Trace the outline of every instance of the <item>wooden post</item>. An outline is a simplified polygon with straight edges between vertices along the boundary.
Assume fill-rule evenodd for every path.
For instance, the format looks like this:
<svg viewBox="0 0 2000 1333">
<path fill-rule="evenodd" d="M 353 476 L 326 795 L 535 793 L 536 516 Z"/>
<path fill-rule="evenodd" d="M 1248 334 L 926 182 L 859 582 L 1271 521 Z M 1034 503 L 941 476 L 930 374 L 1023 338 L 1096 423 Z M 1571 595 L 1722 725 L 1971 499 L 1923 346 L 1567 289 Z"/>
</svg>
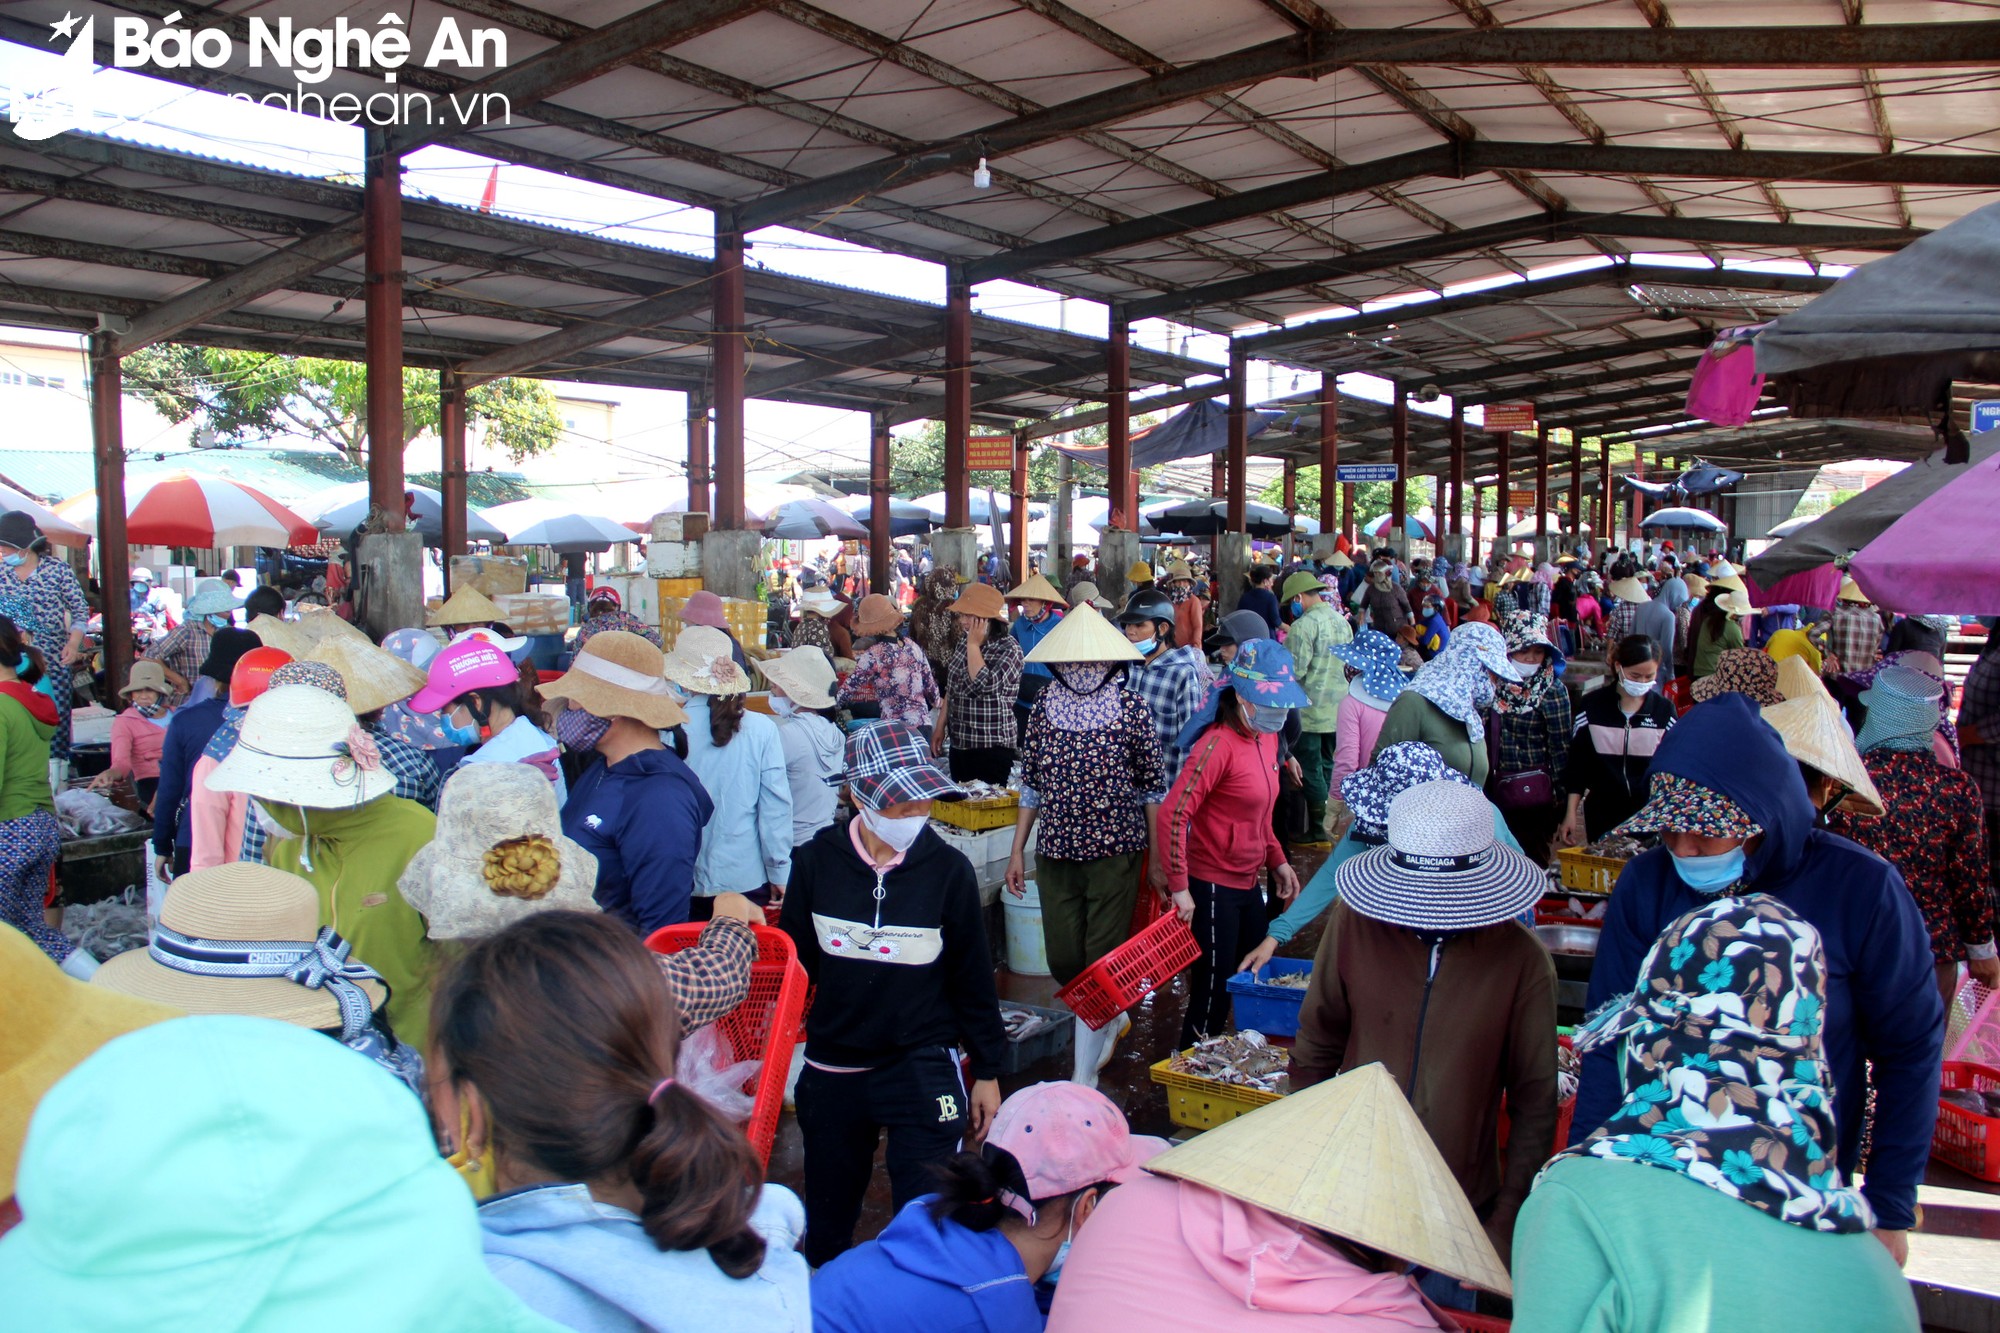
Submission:
<svg viewBox="0 0 2000 1333">
<path fill-rule="evenodd" d="M 690 393 L 687 398 L 687 442 L 688 511 L 712 516 L 711 497 L 712 471 L 711 467 L 709 406 L 706 399 Z"/>
<path fill-rule="evenodd" d="M 126 611 L 130 571 L 122 432 L 122 363 L 113 334 L 101 331 L 90 335 L 89 351 L 92 434 L 98 517 L 96 536 L 107 686 L 114 690 L 125 683 L 134 655 L 131 619 Z M 47 644 L 44 649 L 59 650 L 57 645 Z"/>
<path fill-rule="evenodd" d="M 745 236 L 731 222 L 718 214 L 715 249 L 714 310 L 711 347 L 714 393 L 714 508 L 710 527 L 720 530 L 738 530 L 745 526 L 745 466 L 744 405 L 747 326 L 745 312 Z"/>
</svg>

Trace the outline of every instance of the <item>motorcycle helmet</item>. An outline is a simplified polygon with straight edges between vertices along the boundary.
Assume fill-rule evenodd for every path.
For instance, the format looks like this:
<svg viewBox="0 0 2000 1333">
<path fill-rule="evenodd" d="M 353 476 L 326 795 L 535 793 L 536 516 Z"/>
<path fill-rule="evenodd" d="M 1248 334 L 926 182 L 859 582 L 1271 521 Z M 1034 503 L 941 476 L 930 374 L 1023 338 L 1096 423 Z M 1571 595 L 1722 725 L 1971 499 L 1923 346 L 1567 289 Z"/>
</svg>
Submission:
<svg viewBox="0 0 2000 1333">
<path fill-rule="evenodd" d="M 1121 626 L 1154 621 L 1171 626 L 1175 620 L 1175 608 L 1170 598 L 1163 592 L 1148 588 L 1133 592 L 1116 620 Z"/>
</svg>

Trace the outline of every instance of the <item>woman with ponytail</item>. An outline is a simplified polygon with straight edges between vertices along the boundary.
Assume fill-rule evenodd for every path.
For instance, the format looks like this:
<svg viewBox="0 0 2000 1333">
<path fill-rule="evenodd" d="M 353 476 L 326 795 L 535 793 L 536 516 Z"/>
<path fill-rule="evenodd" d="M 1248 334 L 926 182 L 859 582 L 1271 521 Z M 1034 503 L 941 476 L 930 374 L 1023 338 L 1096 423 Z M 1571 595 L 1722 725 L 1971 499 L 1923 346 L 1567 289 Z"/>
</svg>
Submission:
<svg viewBox="0 0 2000 1333">
<path fill-rule="evenodd" d="M 617 921 L 587 913 L 549 910 L 471 944 L 435 994 L 428 1070 L 432 1110 L 445 1151 L 492 1158 L 498 1190 L 479 1210 L 488 1267 L 533 1310 L 584 1333 L 703 1333 L 720 1327 L 750 1333 L 804 1333 L 811 1328 L 807 1267 L 794 1247 L 804 1225 L 803 1208 L 789 1190 L 761 1184 L 759 1164 L 742 1132 L 673 1076 L 680 1032 L 675 1003 L 648 951 Z"/>
</svg>

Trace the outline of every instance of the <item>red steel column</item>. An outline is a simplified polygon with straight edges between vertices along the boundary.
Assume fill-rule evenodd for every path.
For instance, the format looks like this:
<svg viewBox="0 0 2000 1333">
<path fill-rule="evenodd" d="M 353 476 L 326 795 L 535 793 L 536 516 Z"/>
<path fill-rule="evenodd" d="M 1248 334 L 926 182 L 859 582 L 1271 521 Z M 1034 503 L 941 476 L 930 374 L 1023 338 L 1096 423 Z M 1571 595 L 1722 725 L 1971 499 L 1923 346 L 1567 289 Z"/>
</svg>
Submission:
<svg viewBox="0 0 2000 1333">
<path fill-rule="evenodd" d="M 1012 568 L 1015 587 L 1028 578 L 1028 548 L 1027 531 L 1029 442 L 1025 432 L 1015 431 L 1013 443 L 1013 464 L 1010 482 L 1010 511 L 1009 520 Z"/>
<path fill-rule="evenodd" d="M 369 445 L 368 474 L 370 503 L 389 532 L 405 528 L 403 341 L 403 271 L 399 156 L 388 150 L 385 134 L 371 131 L 366 137 L 363 218 L 365 278 L 364 287 L 364 353 L 366 373 L 366 420 Z"/>
<path fill-rule="evenodd" d="M 1536 431 L 1536 507 L 1535 531 L 1538 545 L 1537 556 L 1542 554 L 1541 548 L 1547 538 L 1547 519 L 1550 500 L 1549 489 L 1549 447 L 1548 428 L 1546 423 L 1538 420 Z"/>
<path fill-rule="evenodd" d="M 1626 536 L 1627 542 L 1637 540 L 1640 532 L 1639 524 L 1643 515 L 1645 495 L 1636 489 L 1627 496 Z M 1635 479 L 1644 480 L 1646 476 L 1644 453 L 1635 446 L 1632 475 Z"/>
<path fill-rule="evenodd" d="M 1511 555 L 1512 548 L 1507 536 L 1511 523 L 1511 432 L 1495 432 L 1497 461 L 1496 497 L 1494 511 L 1496 522 L 1496 544 Z"/>
<path fill-rule="evenodd" d="M 1130 438 L 1130 329 L 1121 309 L 1114 307 L 1107 341 L 1107 438 L 1108 526 L 1123 531 L 1136 531 L 1138 526 L 1138 476 L 1132 465 Z"/>
<path fill-rule="evenodd" d="M 442 534 L 445 592 L 448 597 L 451 590 L 450 566 L 452 558 L 467 553 L 466 391 L 462 376 L 455 370 L 444 370 L 440 378 L 439 430 L 441 443 L 441 478 Z"/>
<path fill-rule="evenodd" d="M 1285 458 L 1282 467 L 1282 508 L 1293 528 L 1286 536 L 1284 547 L 1287 562 L 1292 557 L 1293 538 L 1297 535 L 1297 497 L 1296 493 L 1297 463 L 1295 459 Z"/>
<path fill-rule="evenodd" d="M 687 444 L 688 512 L 712 515 L 709 405 L 706 398 L 690 393 L 687 398 Z"/>
<path fill-rule="evenodd" d="M 1585 493 L 1583 479 L 1583 452 L 1581 439 L 1572 430 L 1570 456 L 1571 479 L 1570 494 L 1570 525 L 1573 543 L 1580 540 L 1585 525 L 1584 504 Z"/>
<path fill-rule="evenodd" d="M 100 331 L 90 336 L 91 406 L 95 481 L 98 509 L 97 537 L 98 573 L 103 606 L 111 613 L 102 616 L 106 679 L 114 689 L 125 681 L 135 653 L 130 616 L 123 613 L 130 572 L 122 433 L 122 363 L 112 334 Z"/>
<path fill-rule="evenodd" d="M 1247 359 L 1247 353 L 1231 342 L 1229 367 L 1229 385 L 1227 507 L 1227 530 L 1234 534 L 1247 531 Z"/>
<path fill-rule="evenodd" d="M 1450 503 L 1445 520 L 1449 533 L 1455 535 L 1463 535 L 1463 509 L 1465 478 L 1465 428 L 1463 405 L 1455 400 L 1450 423 L 1449 446 L 1449 479 Z"/>
<path fill-rule="evenodd" d="M 872 418 L 870 448 L 870 589 L 885 594 L 889 590 L 892 545 L 890 500 L 891 434 L 887 416 L 878 412 Z"/>
<path fill-rule="evenodd" d="M 1356 483 L 1349 482 L 1340 487 L 1342 494 L 1342 505 L 1340 530 L 1341 534 L 1352 538 L 1355 526 L 1355 513 Z"/>
<path fill-rule="evenodd" d="M 1600 486 L 1598 522 L 1594 533 L 1593 552 L 1600 552 L 1612 544 L 1615 516 L 1615 502 L 1614 481 L 1610 460 L 1610 446 L 1608 441 L 1600 440 Z"/>
<path fill-rule="evenodd" d="M 1322 372 L 1319 379 L 1321 447 L 1320 452 L 1320 505 L 1319 520 L 1322 534 L 1332 534 L 1338 532 L 1339 404 L 1337 375 Z"/>
<path fill-rule="evenodd" d="M 1470 557 L 1473 563 L 1484 564 L 1485 555 L 1479 550 L 1481 522 L 1483 515 L 1483 492 L 1475 477 L 1472 484 L 1471 514 L 1472 538 Z"/>
<path fill-rule="evenodd" d="M 1226 451 L 1211 454 L 1211 499 L 1224 499 L 1228 485 L 1226 459 Z M 1213 573 L 1219 560 L 1219 532 L 1210 535 L 1210 568 Z"/>
<path fill-rule="evenodd" d="M 711 528 L 736 531 L 744 526 L 745 476 L 744 409 L 746 345 L 745 286 L 745 241 L 742 232 L 724 229 L 729 225 L 719 217 L 715 243 L 714 294 L 711 348 L 714 394 L 714 499 Z"/>
<path fill-rule="evenodd" d="M 971 410 L 971 288 L 955 270 L 948 283 L 946 314 L 945 385 L 945 433 L 943 471 L 946 529 L 961 529 L 970 526 L 968 451 Z"/>
<path fill-rule="evenodd" d="M 1396 469 L 1396 477 L 1392 484 L 1391 539 L 1393 549 L 1406 552 L 1409 541 L 1406 534 L 1409 454 L 1407 397 L 1401 384 L 1397 382 L 1391 386 L 1394 396 L 1391 416 L 1392 438 L 1392 461 Z"/>
</svg>

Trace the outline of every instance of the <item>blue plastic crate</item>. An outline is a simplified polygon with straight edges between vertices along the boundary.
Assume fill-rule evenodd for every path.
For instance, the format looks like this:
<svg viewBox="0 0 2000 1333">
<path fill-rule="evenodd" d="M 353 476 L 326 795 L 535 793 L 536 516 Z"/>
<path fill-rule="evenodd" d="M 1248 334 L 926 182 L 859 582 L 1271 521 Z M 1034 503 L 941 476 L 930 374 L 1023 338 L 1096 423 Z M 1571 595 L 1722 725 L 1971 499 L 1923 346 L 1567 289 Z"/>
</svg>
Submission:
<svg viewBox="0 0 2000 1333">
<path fill-rule="evenodd" d="M 1256 973 L 1238 973 L 1229 979 L 1226 987 L 1233 997 L 1235 1021 L 1238 1030 L 1253 1029 L 1270 1036 L 1293 1037 L 1297 1034 L 1304 989 L 1265 984 L 1263 979 L 1280 974 L 1310 973 L 1313 965 L 1311 960 L 1274 958 Z"/>
</svg>

